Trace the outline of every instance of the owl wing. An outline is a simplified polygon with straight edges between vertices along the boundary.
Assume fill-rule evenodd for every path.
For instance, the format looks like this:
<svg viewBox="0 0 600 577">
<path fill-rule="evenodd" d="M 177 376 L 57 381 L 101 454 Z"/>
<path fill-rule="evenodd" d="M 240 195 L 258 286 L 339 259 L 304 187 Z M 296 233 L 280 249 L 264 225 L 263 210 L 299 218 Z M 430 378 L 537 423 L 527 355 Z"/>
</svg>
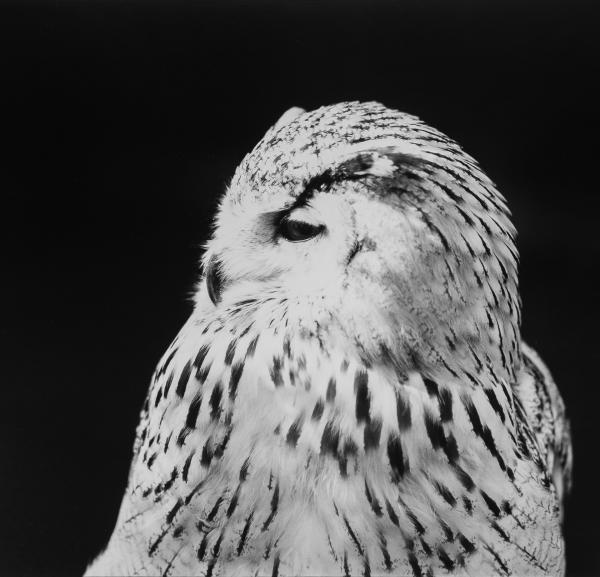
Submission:
<svg viewBox="0 0 600 577">
<path fill-rule="evenodd" d="M 564 512 L 564 501 L 570 490 L 572 481 L 572 447 L 570 425 L 561 395 L 548 369 L 539 356 L 531 347 L 522 343 L 522 366 L 515 388 L 516 397 L 523 410 L 523 415 L 533 433 L 542 460 L 554 483 L 561 508 L 561 519 Z"/>
</svg>

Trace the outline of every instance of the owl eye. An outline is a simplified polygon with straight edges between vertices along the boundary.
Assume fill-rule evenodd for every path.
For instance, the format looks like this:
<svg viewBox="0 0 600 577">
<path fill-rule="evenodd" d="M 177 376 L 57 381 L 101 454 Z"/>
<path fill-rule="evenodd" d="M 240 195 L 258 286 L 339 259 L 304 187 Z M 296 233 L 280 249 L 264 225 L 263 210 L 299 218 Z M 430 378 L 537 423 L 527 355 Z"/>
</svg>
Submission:
<svg viewBox="0 0 600 577">
<path fill-rule="evenodd" d="M 280 222 L 278 233 L 285 239 L 292 242 L 299 242 L 308 240 L 317 236 L 325 229 L 325 225 L 314 225 L 300 220 L 296 220 L 286 217 Z"/>
</svg>

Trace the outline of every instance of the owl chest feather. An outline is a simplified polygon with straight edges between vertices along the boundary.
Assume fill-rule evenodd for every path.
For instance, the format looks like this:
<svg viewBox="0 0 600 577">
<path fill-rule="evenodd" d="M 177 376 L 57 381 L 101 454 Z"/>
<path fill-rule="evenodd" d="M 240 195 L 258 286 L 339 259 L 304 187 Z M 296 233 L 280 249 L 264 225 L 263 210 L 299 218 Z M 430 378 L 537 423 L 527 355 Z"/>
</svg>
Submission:
<svg viewBox="0 0 600 577">
<path fill-rule="evenodd" d="M 556 521 L 554 498 L 534 457 L 535 445 L 516 425 L 510 393 L 482 382 L 480 388 L 461 389 L 413 371 L 401 376 L 387 365 L 369 366 L 343 349 L 326 347 L 319 339 L 270 329 L 233 331 L 221 324 L 203 325 L 191 320 L 158 366 L 139 428 L 129 487 L 108 552 L 135 550 L 138 557 L 122 553 L 131 570 L 150 573 L 196 574 L 201 568 L 207 575 L 286 574 L 352 575 L 381 574 L 423 575 L 446 570 L 456 574 L 499 569 L 507 574 L 559 574 L 561 542 Z M 530 516 L 541 505 L 548 515 L 542 519 Z"/>
</svg>

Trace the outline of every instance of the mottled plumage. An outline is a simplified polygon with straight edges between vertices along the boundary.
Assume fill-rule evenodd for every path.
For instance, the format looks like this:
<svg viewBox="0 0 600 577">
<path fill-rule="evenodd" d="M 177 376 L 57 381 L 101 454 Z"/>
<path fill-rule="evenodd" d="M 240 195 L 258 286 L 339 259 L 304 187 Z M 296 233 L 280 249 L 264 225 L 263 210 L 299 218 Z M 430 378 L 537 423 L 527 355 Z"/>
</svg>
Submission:
<svg viewBox="0 0 600 577">
<path fill-rule="evenodd" d="M 505 201 L 476 163 L 451 140 L 414 117 L 372 103 L 345 103 L 306 113 L 298 109 L 288 112 L 241 163 L 220 205 L 197 291 L 195 310 L 158 365 L 141 416 L 127 491 L 108 547 L 88 569 L 88 575 L 440 575 L 563 575 L 564 546 L 560 523 L 562 502 L 570 480 L 571 452 L 568 425 L 560 395 L 541 359 L 521 341 L 515 233 Z"/>
</svg>

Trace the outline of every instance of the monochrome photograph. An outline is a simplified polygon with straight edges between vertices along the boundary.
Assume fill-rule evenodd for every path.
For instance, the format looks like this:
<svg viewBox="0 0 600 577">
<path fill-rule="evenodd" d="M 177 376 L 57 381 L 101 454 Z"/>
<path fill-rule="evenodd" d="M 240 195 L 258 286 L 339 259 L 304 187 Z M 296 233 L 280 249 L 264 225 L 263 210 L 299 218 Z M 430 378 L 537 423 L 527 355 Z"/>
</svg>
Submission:
<svg viewBox="0 0 600 577">
<path fill-rule="evenodd" d="M 591 1 L 359 0 L 128 0 L 15 1 L 0 4 L 0 36 L 4 52 L 5 148 L 2 176 L 3 313 L 0 328 L 4 358 L 2 437 L 0 576 L 190 576 L 591 577 L 600 575 L 598 476 L 598 341 L 599 191 L 597 178 L 599 77 L 598 9 Z"/>
</svg>

